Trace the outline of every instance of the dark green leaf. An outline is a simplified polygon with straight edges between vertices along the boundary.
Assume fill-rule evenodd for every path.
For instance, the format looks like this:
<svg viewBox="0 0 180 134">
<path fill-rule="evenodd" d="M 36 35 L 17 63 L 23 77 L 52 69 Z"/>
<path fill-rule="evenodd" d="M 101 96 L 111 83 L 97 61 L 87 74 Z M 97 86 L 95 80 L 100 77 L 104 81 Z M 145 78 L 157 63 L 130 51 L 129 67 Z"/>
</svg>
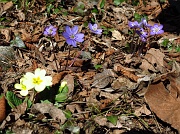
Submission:
<svg viewBox="0 0 180 134">
<path fill-rule="evenodd" d="M 13 92 L 9 91 L 7 91 L 6 94 L 6 98 L 10 107 L 13 108 L 21 104 L 22 104 L 22 100 L 16 96 Z"/>
<path fill-rule="evenodd" d="M 93 12 L 91 13 L 95 13 L 98 14 L 98 9 L 97 8 L 93 8 L 91 11 Z"/>
<path fill-rule="evenodd" d="M 100 8 L 104 8 L 106 0 L 102 0 L 100 4 Z"/>
</svg>

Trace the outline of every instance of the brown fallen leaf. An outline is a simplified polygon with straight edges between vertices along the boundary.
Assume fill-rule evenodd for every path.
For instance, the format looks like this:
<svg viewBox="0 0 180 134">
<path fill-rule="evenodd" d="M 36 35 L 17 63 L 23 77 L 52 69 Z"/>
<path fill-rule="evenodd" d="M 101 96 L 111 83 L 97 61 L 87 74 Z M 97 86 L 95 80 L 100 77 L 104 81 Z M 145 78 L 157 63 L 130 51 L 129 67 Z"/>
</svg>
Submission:
<svg viewBox="0 0 180 134">
<path fill-rule="evenodd" d="M 155 72 L 159 71 L 163 73 L 164 73 L 164 57 L 165 57 L 164 53 L 163 53 L 158 49 L 151 48 L 151 49 L 147 51 L 146 55 L 145 55 L 143 60 L 142 58 L 142 64 L 140 66 L 141 69 L 144 70 L 150 70 Z"/>
<path fill-rule="evenodd" d="M 112 82 L 114 78 L 114 77 L 118 77 L 117 74 L 114 73 L 112 69 L 103 69 L 105 70 L 101 73 L 97 73 L 94 77 L 94 82 L 92 83 L 92 87 L 94 87 L 103 88 L 112 83 Z"/>
<path fill-rule="evenodd" d="M 65 65 L 70 66 L 72 63 L 72 66 L 79 67 L 80 67 L 84 64 L 82 63 L 86 60 L 77 59 L 75 60 L 67 60 L 69 61 L 65 60 L 61 60 L 61 64 L 60 62 L 61 66 L 67 66 Z"/>
<path fill-rule="evenodd" d="M 57 73 L 53 76 L 52 81 L 53 85 L 58 84 L 64 76 L 64 75 L 68 73 L 68 71 L 62 71 L 64 72 Z"/>
<path fill-rule="evenodd" d="M 9 29 L 0 29 L 1 34 L 5 36 L 5 41 L 8 42 L 10 41 L 11 37 L 11 30 Z"/>
<path fill-rule="evenodd" d="M 163 82 L 157 83 L 158 84 L 153 84 L 149 85 L 148 89 L 145 95 L 145 99 L 148 104 L 153 112 L 162 120 L 168 123 L 169 123 L 176 129 L 180 132 L 180 113 L 179 115 L 180 109 L 180 99 L 178 95 L 177 91 L 180 91 L 180 85 L 179 83 L 175 83 L 170 81 L 170 88 L 167 89 L 164 85 Z"/>
<path fill-rule="evenodd" d="M 114 70 L 117 71 L 119 71 L 125 76 L 136 82 L 138 82 L 136 81 L 140 78 L 134 74 L 130 71 L 128 71 L 130 70 L 124 67 L 120 64 L 115 64 L 114 66 Z"/>
<path fill-rule="evenodd" d="M 37 113 L 39 112 L 43 114 L 48 113 L 54 120 L 61 121 L 61 125 L 62 124 L 66 121 L 66 118 L 62 110 L 57 108 L 58 107 L 55 107 L 52 103 L 48 104 L 50 103 L 35 103 L 37 104 L 33 104 L 31 110 L 32 113 Z"/>
<path fill-rule="evenodd" d="M 62 81 L 66 81 L 67 82 L 68 90 L 68 94 L 71 94 L 74 90 L 74 77 L 72 75 L 68 74 L 62 79 Z"/>
<path fill-rule="evenodd" d="M 6 115 L 6 106 L 5 97 L 3 96 L 1 96 L 0 101 L 0 122 L 1 122 L 5 119 Z"/>
<path fill-rule="evenodd" d="M 0 14 L 3 14 L 1 13 L 7 10 L 13 6 L 13 2 L 11 1 L 4 4 L 2 3 L 0 3 Z"/>
</svg>

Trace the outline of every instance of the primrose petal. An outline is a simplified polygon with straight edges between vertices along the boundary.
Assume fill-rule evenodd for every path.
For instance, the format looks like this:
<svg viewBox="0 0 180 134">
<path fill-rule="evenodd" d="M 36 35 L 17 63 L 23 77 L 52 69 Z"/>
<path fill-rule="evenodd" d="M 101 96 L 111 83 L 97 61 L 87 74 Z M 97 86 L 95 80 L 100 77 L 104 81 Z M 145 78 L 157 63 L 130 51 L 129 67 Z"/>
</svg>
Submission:
<svg viewBox="0 0 180 134">
<path fill-rule="evenodd" d="M 27 96 L 28 94 L 28 90 L 21 90 L 20 93 L 22 96 Z"/>
</svg>

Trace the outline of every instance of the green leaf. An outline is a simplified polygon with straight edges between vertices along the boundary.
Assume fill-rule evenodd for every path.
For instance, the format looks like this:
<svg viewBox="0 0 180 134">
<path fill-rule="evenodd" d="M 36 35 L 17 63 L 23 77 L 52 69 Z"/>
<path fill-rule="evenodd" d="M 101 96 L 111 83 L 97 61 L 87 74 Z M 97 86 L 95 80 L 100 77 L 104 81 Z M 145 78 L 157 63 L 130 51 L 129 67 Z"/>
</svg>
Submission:
<svg viewBox="0 0 180 134">
<path fill-rule="evenodd" d="M 176 46 L 175 50 L 176 48 L 176 52 L 180 52 L 180 46 Z"/>
<path fill-rule="evenodd" d="M 16 96 L 13 92 L 9 91 L 7 91 L 6 94 L 6 98 L 10 107 L 13 108 L 14 108 L 19 105 L 22 104 L 22 100 Z"/>
<path fill-rule="evenodd" d="M 84 23 L 84 27 L 87 27 L 88 26 L 88 22 L 86 20 Z"/>
<path fill-rule="evenodd" d="M 61 93 L 68 93 L 69 90 L 67 85 L 65 85 L 65 87 L 63 89 Z"/>
<path fill-rule="evenodd" d="M 163 46 L 166 47 L 169 45 L 170 41 L 168 39 L 164 39 L 162 43 Z"/>
<path fill-rule="evenodd" d="M 108 121 L 110 121 L 115 127 L 117 124 L 118 116 L 114 115 L 110 116 L 107 117 Z"/>
<path fill-rule="evenodd" d="M 99 64 L 95 65 L 94 66 L 96 70 L 102 68 L 102 65 L 97 65 Z"/>
<path fill-rule="evenodd" d="M 30 108 L 32 105 L 33 104 L 31 100 L 28 99 L 27 102 L 27 108 Z"/>
<path fill-rule="evenodd" d="M 51 4 L 50 3 L 47 7 L 47 13 L 50 14 L 52 8 L 53 10 L 54 6 Z"/>
<path fill-rule="evenodd" d="M 45 103 L 50 104 L 52 103 L 48 100 L 41 100 L 41 103 Z"/>
<path fill-rule="evenodd" d="M 104 8 L 106 0 L 102 0 L 100 4 L 100 8 Z"/>
<path fill-rule="evenodd" d="M 134 15 L 134 19 L 139 22 L 141 21 L 142 16 L 140 14 L 136 13 Z"/>
<path fill-rule="evenodd" d="M 67 119 L 68 117 L 68 119 L 72 117 L 72 115 L 71 111 L 67 110 L 65 111 L 63 111 L 66 117 Z"/>
<path fill-rule="evenodd" d="M 93 13 L 99 14 L 98 13 L 98 9 L 96 8 L 94 8 L 90 11 Z"/>
<path fill-rule="evenodd" d="M 114 5 L 118 6 L 119 5 L 126 0 L 114 0 L 113 4 L 114 2 Z"/>
<path fill-rule="evenodd" d="M 57 102 L 65 102 L 66 98 L 67 100 L 67 95 L 69 94 L 66 93 L 60 93 L 56 95 L 55 100 Z"/>
</svg>

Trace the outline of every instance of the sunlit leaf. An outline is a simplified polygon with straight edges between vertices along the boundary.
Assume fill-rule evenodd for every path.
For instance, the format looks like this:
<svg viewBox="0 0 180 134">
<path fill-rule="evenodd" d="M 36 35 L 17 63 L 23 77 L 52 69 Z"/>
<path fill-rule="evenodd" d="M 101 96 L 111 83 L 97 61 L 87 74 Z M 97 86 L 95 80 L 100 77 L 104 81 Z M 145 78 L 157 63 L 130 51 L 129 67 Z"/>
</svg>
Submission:
<svg viewBox="0 0 180 134">
<path fill-rule="evenodd" d="M 107 117 L 108 121 L 109 121 L 114 125 L 116 126 L 118 118 L 118 116 L 114 115 L 110 116 Z"/>
</svg>

